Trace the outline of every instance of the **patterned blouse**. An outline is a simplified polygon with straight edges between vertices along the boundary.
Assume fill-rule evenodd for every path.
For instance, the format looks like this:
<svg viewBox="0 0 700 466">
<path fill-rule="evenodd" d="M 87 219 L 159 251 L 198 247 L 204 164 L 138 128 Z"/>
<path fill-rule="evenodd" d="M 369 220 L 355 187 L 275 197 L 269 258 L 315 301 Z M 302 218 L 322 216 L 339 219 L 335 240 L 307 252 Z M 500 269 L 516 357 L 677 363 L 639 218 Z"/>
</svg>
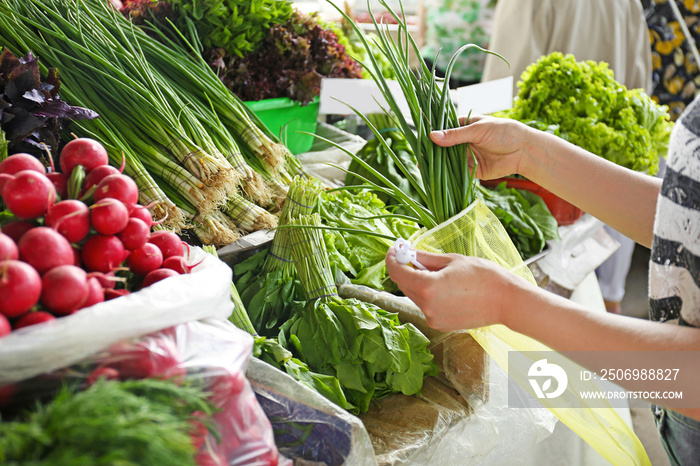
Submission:
<svg viewBox="0 0 700 466">
<path fill-rule="evenodd" d="M 700 327 L 700 97 L 689 105 L 674 126 L 667 157 L 667 167 L 657 205 L 649 268 L 649 284 L 650 316 L 652 320 L 665 321 L 678 319 L 680 324 Z"/>
<path fill-rule="evenodd" d="M 700 88 L 700 71 L 686 39 L 670 4 L 671 0 L 642 0 L 650 36 L 652 52 L 653 80 L 653 87 L 652 96 L 658 103 L 669 106 L 671 118 L 674 122 L 692 101 Z M 700 43 L 700 1 L 694 0 L 677 0 L 676 4 L 687 25 L 695 43 Z"/>
<path fill-rule="evenodd" d="M 424 58 L 434 61 L 437 55 L 437 68 L 442 71 L 446 70 L 449 61 L 452 56 L 461 46 L 472 43 L 487 49 L 492 29 L 496 0 L 424 0 L 425 14 L 425 44 L 421 52 Z M 466 82 L 478 82 L 481 78 L 486 54 L 474 49 L 469 49 L 461 54 L 453 70 L 452 77 L 458 80 Z"/>
</svg>

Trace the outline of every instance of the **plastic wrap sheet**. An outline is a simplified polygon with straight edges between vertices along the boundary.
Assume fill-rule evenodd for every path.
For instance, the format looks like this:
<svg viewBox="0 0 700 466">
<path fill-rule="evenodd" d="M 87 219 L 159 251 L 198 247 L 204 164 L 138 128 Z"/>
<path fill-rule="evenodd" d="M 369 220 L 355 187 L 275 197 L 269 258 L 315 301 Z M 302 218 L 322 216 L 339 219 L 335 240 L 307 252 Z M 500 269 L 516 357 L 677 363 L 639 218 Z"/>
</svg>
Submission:
<svg viewBox="0 0 700 466">
<path fill-rule="evenodd" d="M 201 388 L 209 394 L 209 400 L 218 409 L 213 418 L 218 437 L 210 433 L 192 432 L 192 439 L 199 446 L 197 458 L 198 465 L 292 465 L 291 461 L 280 456 L 275 444 L 272 427 L 260 405 L 245 374 L 252 352 L 253 338 L 226 321 L 210 320 L 205 322 L 196 321 L 184 323 L 145 335 L 116 342 L 105 349 L 63 368 L 4 386 L 12 388 L 12 393 L 4 398 L 5 412 L 32 405 L 38 399 L 49 399 L 64 382 L 89 384 L 96 375 L 109 369 L 121 379 L 165 378 L 190 383 Z"/>
<path fill-rule="evenodd" d="M 368 412 L 359 416 L 370 435 L 378 465 L 419 464 L 436 464 L 430 460 L 440 446 L 442 438 L 453 428 L 469 418 L 471 413 L 469 405 L 457 392 L 434 377 L 425 378 L 421 395 L 409 396 L 401 394 L 392 394 L 373 403 Z M 418 461 L 416 457 L 422 457 L 428 462 Z"/>
<path fill-rule="evenodd" d="M 570 297 L 574 290 L 584 279 L 588 275 L 604 262 L 619 248 L 619 243 L 603 228 L 604 224 L 590 214 L 586 214 L 572 225 L 559 227 L 561 241 L 548 241 L 551 252 L 537 262 L 533 270 L 535 277 L 543 275 L 548 276 L 548 282 L 544 288 L 566 298 Z"/>
<path fill-rule="evenodd" d="M 226 264 L 199 248 L 194 247 L 190 249 L 192 263 L 202 261 L 191 273 L 169 278 L 135 293 L 85 308 L 74 314 L 46 323 L 21 329 L 0 339 L 0 386 L 68 366 L 117 342 L 155 331 L 184 322 L 208 318 L 226 319 L 232 313 L 233 305 L 229 296 L 232 271 Z"/>
<path fill-rule="evenodd" d="M 274 429 L 276 444 L 281 454 L 294 460 L 296 465 L 324 465 L 369 466 L 376 464 L 374 452 L 367 431 L 359 419 L 295 380 L 285 373 L 262 361 L 253 358 L 248 368 L 247 374 L 259 401 Z"/>
</svg>

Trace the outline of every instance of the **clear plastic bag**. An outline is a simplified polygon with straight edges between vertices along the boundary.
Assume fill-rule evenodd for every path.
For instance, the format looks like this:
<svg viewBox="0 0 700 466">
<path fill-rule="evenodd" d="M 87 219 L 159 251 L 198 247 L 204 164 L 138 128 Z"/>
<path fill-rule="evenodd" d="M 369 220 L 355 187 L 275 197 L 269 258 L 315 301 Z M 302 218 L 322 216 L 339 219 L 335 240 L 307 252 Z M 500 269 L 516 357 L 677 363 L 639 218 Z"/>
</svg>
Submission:
<svg viewBox="0 0 700 466">
<path fill-rule="evenodd" d="M 143 336 L 118 342 L 101 351 L 70 366 L 6 386 L 13 387 L 13 393 L 3 401 L 15 411 L 30 406 L 38 399 L 50 399 L 58 387 L 67 382 L 90 384 L 100 375 L 119 379 L 166 378 L 179 383 L 186 382 L 204 390 L 217 410 L 212 417 L 217 435 L 195 431 L 190 435 L 198 450 L 196 460 L 199 465 L 291 465 L 291 461 L 280 456 L 274 441 L 272 427 L 260 405 L 245 374 L 252 352 L 253 338 L 226 321 L 209 320 L 204 322 L 195 321 L 184 323 Z"/>
<path fill-rule="evenodd" d="M 374 451 L 367 432 L 360 419 L 344 410 L 321 395 L 295 380 L 287 374 L 260 360 L 252 359 L 246 374 L 251 383 L 259 401 L 274 428 L 276 444 L 281 454 L 293 459 L 296 465 L 318 465 L 370 466 L 376 464 Z"/>
</svg>

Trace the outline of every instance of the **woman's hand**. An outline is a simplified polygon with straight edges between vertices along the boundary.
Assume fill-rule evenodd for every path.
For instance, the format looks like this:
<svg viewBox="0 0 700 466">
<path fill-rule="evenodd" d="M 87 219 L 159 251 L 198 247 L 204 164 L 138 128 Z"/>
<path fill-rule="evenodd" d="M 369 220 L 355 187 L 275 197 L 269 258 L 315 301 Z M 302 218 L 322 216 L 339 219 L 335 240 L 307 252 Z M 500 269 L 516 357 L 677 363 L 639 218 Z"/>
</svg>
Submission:
<svg viewBox="0 0 700 466">
<path fill-rule="evenodd" d="M 392 246 L 386 254 L 386 266 L 390 277 L 399 287 L 423 312 L 429 325 L 437 330 L 448 331 L 475 328 L 503 322 L 503 310 L 515 307 L 511 300 L 519 295 L 529 283 L 525 280 L 488 260 L 456 254 L 439 254 L 417 251 L 417 261 L 429 270 L 419 270 L 396 261 L 394 248 Z"/>
<path fill-rule="evenodd" d="M 518 173 L 522 175 L 523 161 L 530 152 L 529 148 L 540 137 L 545 134 L 534 130 L 519 122 L 510 119 L 485 116 L 477 116 L 471 118 L 468 125 L 449 130 L 437 131 L 432 132 L 430 136 L 433 142 L 441 146 L 446 147 L 469 142 L 478 162 L 476 177 L 480 179 L 494 179 Z M 464 124 L 465 120 L 461 118 L 460 123 Z"/>
</svg>

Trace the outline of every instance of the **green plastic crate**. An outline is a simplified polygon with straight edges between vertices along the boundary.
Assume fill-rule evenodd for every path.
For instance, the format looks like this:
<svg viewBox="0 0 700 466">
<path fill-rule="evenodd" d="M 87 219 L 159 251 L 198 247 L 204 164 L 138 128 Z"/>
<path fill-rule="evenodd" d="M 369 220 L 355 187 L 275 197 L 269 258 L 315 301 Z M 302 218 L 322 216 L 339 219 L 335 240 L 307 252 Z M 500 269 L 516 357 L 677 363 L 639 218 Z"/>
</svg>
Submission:
<svg viewBox="0 0 700 466">
<path fill-rule="evenodd" d="M 312 102 L 305 106 L 288 98 L 278 98 L 244 102 L 268 128 L 273 134 L 277 135 L 293 154 L 303 153 L 310 149 L 314 140 L 314 136 L 298 133 L 302 131 L 315 133 L 317 122 L 319 106 L 319 100 L 317 96 Z"/>
</svg>

